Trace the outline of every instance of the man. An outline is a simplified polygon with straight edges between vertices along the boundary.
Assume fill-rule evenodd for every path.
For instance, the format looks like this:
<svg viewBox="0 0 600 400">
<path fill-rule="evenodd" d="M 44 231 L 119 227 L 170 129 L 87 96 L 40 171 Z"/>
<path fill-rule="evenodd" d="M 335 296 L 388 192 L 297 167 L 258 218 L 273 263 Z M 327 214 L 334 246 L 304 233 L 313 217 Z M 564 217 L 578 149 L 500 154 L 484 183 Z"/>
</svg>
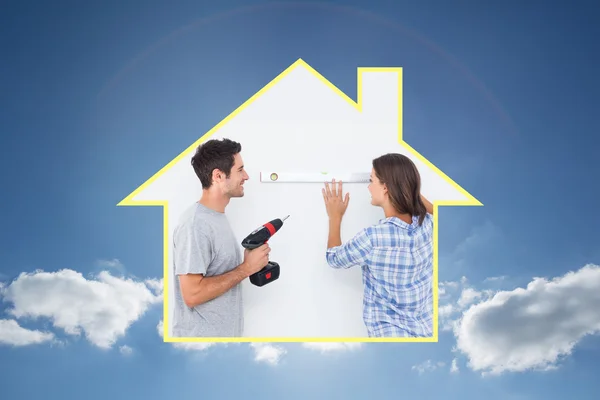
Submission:
<svg viewBox="0 0 600 400">
<path fill-rule="evenodd" d="M 244 196 L 244 182 L 249 179 L 244 167 L 241 155 L 241 144 L 227 139 L 220 140 L 210 140 L 199 146 L 191 161 L 194 170 L 202 185 L 202 197 L 184 212 L 178 224 L 175 228 L 173 237 L 175 306 L 172 320 L 174 337 L 241 337 L 243 330 L 243 308 L 241 282 L 267 264 L 270 247 L 266 244 L 251 251 L 245 250 L 242 258 L 239 243 L 232 231 L 224 211 L 231 199 Z"/>
</svg>

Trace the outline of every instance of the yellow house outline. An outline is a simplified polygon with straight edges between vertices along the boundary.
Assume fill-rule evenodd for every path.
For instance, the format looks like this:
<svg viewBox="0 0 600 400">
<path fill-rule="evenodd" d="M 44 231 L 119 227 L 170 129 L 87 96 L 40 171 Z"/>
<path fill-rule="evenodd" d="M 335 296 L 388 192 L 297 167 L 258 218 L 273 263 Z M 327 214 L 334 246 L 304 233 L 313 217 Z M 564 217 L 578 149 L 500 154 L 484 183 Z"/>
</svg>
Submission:
<svg viewBox="0 0 600 400">
<path fill-rule="evenodd" d="M 483 204 L 465 190 L 409 145 L 402 138 L 402 102 L 403 98 L 402 83 L 402 67 L 358 67 L 357 86 L 357 102 L 353 100 L 303 60 L 300 58 L 292 64 L 210 130 L 162 168 L 145 182 L 121 201 L 117 206 L 163 206 L 163 272 L 164 276 L 163 307 L 163 336 L 165 342 L 318 342 L 438 342 L 438 226 L 439 206 L 482 206 Z M 309 338 L 295 337 L 221 338 L 177 338 L 168 336 L 168 312 L 169 308 L 168 295 L 169 269 L 168 250 L 168 201 L 151 200 L 139 201 L 132 200 L 136 195 L 142 191 L 180 160 L 198 147 L 202 143 L 210 139 L 213 134 L 291 72 L 299 67 L 303 67 L 336 93 L 358 111 L 362 113 L 362 77 L 365 72 L 398 73 L 398 119 L 398 143 L 435 172 L 440 177 L 465 196 L 467 200 L 443 201 L 433 201 L 434 213 L 433 266 L 433 289 L 434 293 L 433 308 L 433 337 L 403 338 L 376 338 L 342 337 Z"/>
</svg>

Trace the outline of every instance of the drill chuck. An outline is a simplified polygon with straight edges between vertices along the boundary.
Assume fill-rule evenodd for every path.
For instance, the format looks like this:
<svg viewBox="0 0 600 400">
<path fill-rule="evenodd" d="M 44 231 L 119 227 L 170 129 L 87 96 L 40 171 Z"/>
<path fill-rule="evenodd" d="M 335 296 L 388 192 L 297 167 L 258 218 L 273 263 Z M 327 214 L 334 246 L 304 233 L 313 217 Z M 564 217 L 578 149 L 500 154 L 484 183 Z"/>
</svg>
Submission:
<svg viewBox="0 0 600 400">
<path fill-rule="evenodd" d="M 242 246 L 247 249 L 251 250 L 261 246 L 269 240 L 283 225 L 283 221 L 289 217 L 289 215 L 282 219 L 275 219 L 259 227 L 247 236 L 242 242 Z"/>
</svg>

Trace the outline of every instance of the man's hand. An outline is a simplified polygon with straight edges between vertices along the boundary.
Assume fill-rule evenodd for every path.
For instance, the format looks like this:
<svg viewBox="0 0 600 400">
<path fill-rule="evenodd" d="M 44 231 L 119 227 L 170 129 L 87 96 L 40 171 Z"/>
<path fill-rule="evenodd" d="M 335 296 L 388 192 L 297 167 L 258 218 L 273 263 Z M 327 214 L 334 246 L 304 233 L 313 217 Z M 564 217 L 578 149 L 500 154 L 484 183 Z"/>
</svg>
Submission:
<svg viewBox="0 0 600 400">
<path fill-rule="evenodd" d="M 328 182 L 325 183 L 325 187 L 322 191 L 326 208 L 327 213 L 330 219 L 334 220 L 339 221 L 341 220 L 347 208 L 349 201 L 349 193 L 346 193 L 345 197 L 342 196 L 342 182 L 340 181 L 336 187 L 335 179 L 333 179 L 331 185 L 331 190 Z"/>
<path fill-rule="evenodd" d="M 268 244 L 266 243 L 255 249 L 251 250 L 245 249 L 244 252 L 244 258 L 243 265 L 245 266 L 244 270 L 248 276 L 249 276 L 259 271 L 268 264 L 269 258 L 269 254 L 271 250 Z"/>
</svg>

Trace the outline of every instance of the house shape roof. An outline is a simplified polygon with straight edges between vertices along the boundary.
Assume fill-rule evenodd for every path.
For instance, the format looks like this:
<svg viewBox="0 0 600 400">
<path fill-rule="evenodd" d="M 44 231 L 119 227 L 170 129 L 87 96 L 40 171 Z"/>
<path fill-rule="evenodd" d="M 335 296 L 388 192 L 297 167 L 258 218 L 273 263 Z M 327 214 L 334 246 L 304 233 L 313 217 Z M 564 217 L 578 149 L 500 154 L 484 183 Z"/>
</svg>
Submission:
<svg viewBox="0 0 600 400">
<path fill-rule="evenodd" d="M 210 139 L 217 132 L 252 104 L 285 80 L 286 77 L 300 69 L 310 74 L 325 86 L 330 89 L 351 107 L 359 113 L 363 113 L 365 109 L 364 103 L 364 83 L 365 77 L 372 77 L 379 73 L 397 74 L 398 80 L 398 134 L 397 141 L 412 157 L 416 161 L 427 167 L 431 171 L 443 182 L 453 188 L 454 194 L 453 198 L 434 200 L 434 267 L 434 336 L 430 338 L 420 338 L 412 340 L 400 339 L 360 339 L 346 338 L 326 339 L 331 341 L 437 341 L 438 331 L 438 287 L 438 207 L 443 206 L 482 206 L 483 204 L 403 140 L 402 131 L 402 67 L 370 67 L 358 68 L 357 80 L 357 102 L 353 100 L 302 59 L 298 59 L 266 85 L 205 134 L 198 139 L 117 204 L 123 206 L 163 206 L 164 225 L 164 264 L 164 274 L 165 286 L 169 276 L 168 243 L 168 222 L 169 199 L 152 189 L 153 184 L 175 166 L 186 164 L 190 156 L 200 144 Z M 164 316 L 164 340 L 168 342 L 189 341 L 206 341 L 201 338 L 187 339 L 169 337 L 167 330 L 168 293 L 165 287 Z M 257 339 L 233 338 L 234 342 L 245 341 L 315 341 L 309 338 L 286 338 Z M 210 339 L 210 341 L 232 341 L 229 339 Z M 186 162 L 180 163 L 185 158 Z"/>
</svg>

